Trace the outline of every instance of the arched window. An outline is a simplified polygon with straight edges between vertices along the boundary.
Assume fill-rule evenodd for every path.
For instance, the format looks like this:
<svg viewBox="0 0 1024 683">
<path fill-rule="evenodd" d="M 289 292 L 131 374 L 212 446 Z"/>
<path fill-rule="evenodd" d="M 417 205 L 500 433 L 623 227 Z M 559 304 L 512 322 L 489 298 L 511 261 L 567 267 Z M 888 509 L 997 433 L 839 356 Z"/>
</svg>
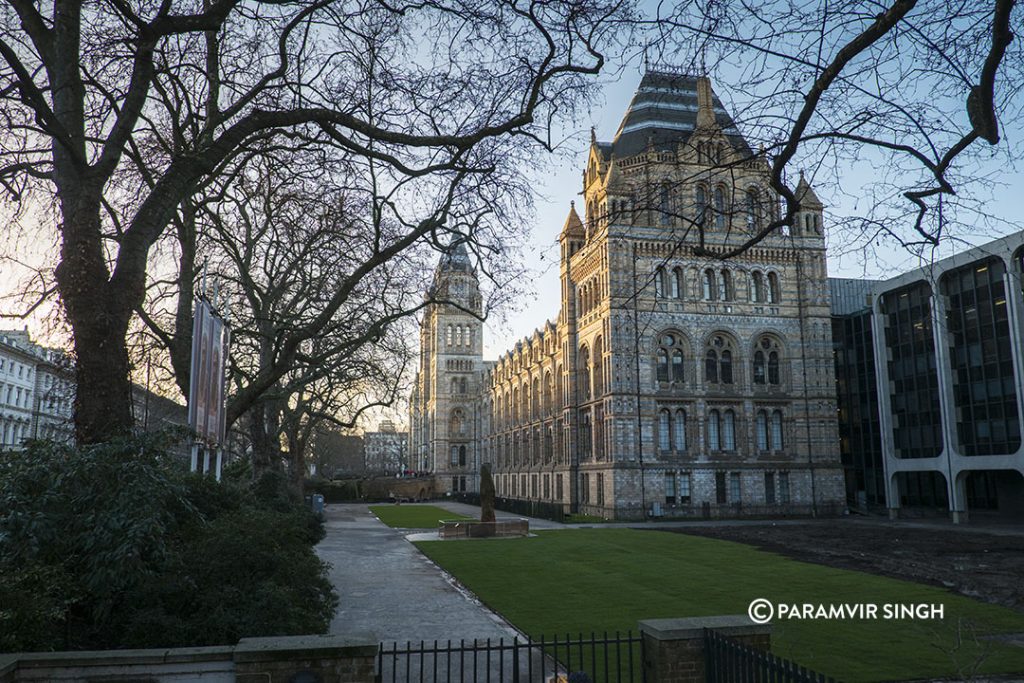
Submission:
<svg viewBox="0 0 1024 683">
<path fill-rule="evenodd" d="M 720 434 L 720 418 L 719 411 L 713 409 L 708 413 L 707 430 L 708 442 L 709 450 L 714 451 L 721 451 Z"/>
<path fill-rule="evenodd" d="M 779 356 L 778 352 L 774 350 L 768 353 L 767 376 L 768 385 L 780 385 Z"/>
<path fill-rule="evenodd" d="M 533 419 L 539 418 L 540 414 L 540 400 L 541 400 L 539 379 L 535 378 L 533 381 L 531 410 Z"/>
<path fill-rule="evenodd" d="M 724 411 L 724 416 L 722 432 L 722 450 L 727 451 L 733 451 L 736 449 L 735 434 L 735 413 L 732 409 Z"/>
<path fill-rule="evenodd" d="M 717 292 L 715 271 L 711 269 L 707 269 L 704 271 L 703 284 L 703 292 L 704 300 L 709 301 L 713 300 Z"/>
<path fill-rule="evenodd" d="M 716 351 L 712 349 L 706 351 L 705 362 L 705 382 L 712 383 L 718 383 L 718 355 Z"/>
<path fill-rule="evenodd" d="M 780 410 L 774 410 L 771 417 L 771 445 L 773 450 L 782 450 L 784 446 L 783 439 L 783 435 L 782 414 Z"/>
<path fill-rule="evenodd" d="M 581 401 L 589 400 L 591 396 L 590 377 L 590 357 L 588 347 L 584 345 L 580 348 L 578 372 L 578 380 L 579 396 Z"/>
<path fill-rule="evenodd" d="M 724 192 L 721 186 L 717 186 L 714 190 L 714 199 L 715 221 L 716 228 L 720 230 L 724 230 L 726 225 L 726 216 L 725 197 Z"/>
<path fill-rule="evenodd" d="M 768 275 L 768 303 L 780 303 L 780 295 L 779 282 L 777 274 L 771 271 Z"/>
<path fill-rule="evenodd" d="M 461 408 L 456 408 L 451 411 L 449 428 L 450 436 L 460 437 L 465 436 L 466 422 L 464 414 Z"/>
<path fill-rule="evenodd" d="M 760 202 L 757 190 L 752 188 L 746 192 L 746 224 L 749 231 L 754 232 L 759 226 L 759 206 Z"/>
<path fill-rule="evenodd" d="M 764 352 L 759 349 L 754 352 L 753 359 L 753 383 L 762 385 L 766 383 L 766 361 Z"/>
<path fill-rule="evenodd" d="M 766 410 L 758 410 L 756 416 L 756 437 L 757 449 L 760 451 L 767 451 L 769 447 L 768 434 L 768 420 Z"/>
<path fill-rule="evenodd" d="M 669 409 L 662 409 L 659 413 L 659 449 L 662 451 L 669 451 L 671 448 L 672 440 L 671 436 L 672 427 L 671 423 L 672 419 Z"/>
<path fill-rule="evenodd" d="M 453 346 L 453 326 L 449 324 L 446 329 L 446 346 Z"/>
<path fill-rule="evenodd" d="M 603 355 L 603 342 L 602 337 L 598 336 L 594 343 L 593 370 L 593 380 L 594 396 L 599 397 L 605 393 L 603 365 L 604 361 Z"/>
<path fill-rule="evenodd" d="M 656 270 L 654 276 L 655 294 L 656 298 L 663 298 L 665 293 L 665 288 L 664 284 L 665 280 L 665 273 L 664 268 L 659 266 Z"/>
<path fill-rule="evenodd" d="M 462 346 L 462 329 L 463 329 L 461 325 L 455 325 L 455 346 Z"/>
<path fill-rule="evenodd" d="M 465 445 L 459 446 L 458 459 L 458 466 L 466 466 L 467 462 L 467 450 Z"/>
<path fill-rule="evenodd" d="M 671 194 L 668 182 L 663 182 L 660 187 L 659 198 L 659 209 L 661 216 L 661 223 L 666 226 L 672 222 L 671 209 Z"/>
<path fill-rule="evenodd" d="M 546 373 L 544 382 L 545 384 L 543 406 L 544 413 L 551 413 L 553 410 L 553 381 L 550 373 Z"/>
<path fill-rule="evenodd" d="M 684 357 L 682 340 L 677 335 L 670 333 L 660 335 L 656 355 L 656 378 L 658 382 L 680 382 L 684 381 L 684 374 L 683 361 Z"/>
<path fill-rule="evenodd" d="M 705 355 L 705 381 L 710 383 L 733 384 L 733 342 L 723 334 L 715 334 L 709 340 Z"/>
<path fill-rule="evenodd" d="M 708 209 L 707 191 L 703 185 L 698 185 L 696 188 L 694 219 L 697 224 L 702 227 L 705 226 Z"/>
<path fill-rule="evenodd" d="M 766 300 L 765 293 L 765 284 L 763 274 L 759 271 L 753 271 L 752 276 L 751 301 L 758 302 L 763 302 Z"/>
<path fill-rule="evenodd" d="M 686 427 L 686 411 L 683 409 L 677 409 L 675 414 L 674 435 L 674 442 L 675 450 L 679 452 L 683 452 L 687 450 Z"/>
<path fill-rule="evenodd" d="M 721 164 L 725 158 L 724 151 L 725 153 L 725 148 L 723 144 L 719 143 L 716 148 L 715 163 L 717 164 Z"/>
<path fill-rule="evenodd" d="M 683 269 L 679 267 L 675 267 L 672 272 L 671 289 L 672 298 L 681 299 L 684 295 L 684 273 Z"/>
<path fill-rule="evenodd" d="M 464 340 L 465 342 L 465 346 L 470 347 L 472 346 L 473 338 L 473 330 L 471 326 L 467 326 L 465 332 L 465 336 Z"/>
<path fill-rule="evenodd" d="M 733 289 L 730 271 L 723 269 L 720 274 L 719 285 L 719 300 L 726 301 L 731 301 L 733 298 Z"/>
</svg>

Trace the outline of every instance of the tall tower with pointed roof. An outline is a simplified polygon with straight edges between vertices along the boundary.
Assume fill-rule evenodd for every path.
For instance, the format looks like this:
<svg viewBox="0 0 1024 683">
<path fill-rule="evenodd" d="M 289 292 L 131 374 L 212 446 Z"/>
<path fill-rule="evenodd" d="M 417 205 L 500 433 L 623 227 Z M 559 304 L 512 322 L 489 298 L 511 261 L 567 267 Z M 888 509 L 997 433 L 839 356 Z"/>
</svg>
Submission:
<svg viewBox="0 0 1024 683">
<path fill-rule="evenodd" d="M 415 470 L 435 473 L 440 491 L 477 491 L 479 460 L 479 431 L 476 414 L 482 368 L 482 304 L 477 273 L 464 241 L 455 241 L 439 261 L 428 296 L 431 302 L 426 306 L 420 328 L 420 363 L 410 404 L 410 458 Z"/>
</svg>

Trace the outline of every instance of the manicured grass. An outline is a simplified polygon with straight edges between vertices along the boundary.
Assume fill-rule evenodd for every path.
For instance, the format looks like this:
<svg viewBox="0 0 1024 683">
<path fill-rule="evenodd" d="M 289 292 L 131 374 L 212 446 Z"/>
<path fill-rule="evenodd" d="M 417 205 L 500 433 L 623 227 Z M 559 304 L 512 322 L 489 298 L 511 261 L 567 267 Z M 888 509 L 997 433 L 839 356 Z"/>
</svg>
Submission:
<svg viewBox="0 0 1024 683">
<path fill-rule="evenodd" d="M 428 505 L 405 505 L 375 505 L 368 508 L 384 523 L 391 527 L 415 529 L 436 529 L 440 520 L 472 519 L 470 517 L 449 511 L 439 507 Z"/>
<path fill-rule="evenodd" d="M 565 516 L 563 522 L 567 524 L 605 523 L 609 521 L 599 516 L 576 513 Z"/>
<path fill-rule="evenodd" d="M 991 673 L 1024 671 L 1024 649 L 976 638 L 989 633 L 1024 632 L 1024 614 L 972 600 L 935 587 L 797 561 L 737 543 L 657 531 L 608 528 L 538 531 L 537 538 L 486 540 L 465 543 L 419 542 L 422 551 L 472 590 L 483 601 L 531 636 L 635 629 L 638 619 L 746 613 L 750 600 L 763 597 L 775 603 L 932 603 L 945 605 L 943 621 L 823 620 L 773 622 L 773 652 L 848 683 L 970 674 L 976 658 L 983 658 L 977 672 Z"/>
</svg>

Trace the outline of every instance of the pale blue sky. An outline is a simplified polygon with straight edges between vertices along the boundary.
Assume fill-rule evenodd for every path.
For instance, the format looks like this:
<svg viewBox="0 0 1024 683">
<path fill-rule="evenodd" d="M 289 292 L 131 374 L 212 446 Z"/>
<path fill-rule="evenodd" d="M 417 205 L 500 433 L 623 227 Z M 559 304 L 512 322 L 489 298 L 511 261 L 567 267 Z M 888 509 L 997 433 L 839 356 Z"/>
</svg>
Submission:
<svg viewBox="0 0 1024 683">
<path fill-rule="evenodd" d="M 552 162 L 552 168 L 538 174 L 536 212 L 529 248 L 524 257 L 531 276 L 528 286 L 534 291 L 511 310 L 504 311 L 503 320 L 492 318 L 485 326 L 484 359 L 493 359 L 557 314 L 559 309 L 559 253 L 557 239 L 569 209 L 570 201 L 577 198 L 582 189 L 581 176 L 589 146 L 590 126 L 594 126 L 599 140 L 611 140 L 642 76 L 642 64 L 635 63 L 622 69 L 620 77 L 602 77 L 602 100 L 593 110 L 589 121 L 579 120 L 576 130 L 563 132 L 566 139 L 564 158 Z M 864 258 L 863 245 L 835 244 L 838 235 L 831 234 L 828 264 L 830 276 L 881 279 L 920 265 L 918 258 L 902 249 L 883 246 L 877 249 L 877 258 Z M 824 182 L 815 185 L 820 197 L 826 205 L 826 226 L 845 215 L 852 215 L 864 198 L 857 190 L 876 177 L 870 158 L 841 171 L 843 192 L 836 192 Z M 999 184 L 992 189 L 992 211 L 1004 220 L 1019 223 L 1024 220 L 1024 173 L 1001 162 L 985 170 Z M 1022 126 L 1016 121 L 1003 121 L 1004 144 L 1020 145 Z M 1001 225 L 987 235 L 979 234 L 965 239 L 975 245 L 1013 231 L 1011 227 Z M 714 81 L 713 88 L 729 109 L 729 83 Z M 944 245 L 937 257 L 965 249 L 967 245 L 960 243 Z M 742 133 L 752 133 L 741 124 Z M 811 160 L 804 160 L 810 169 Z"/>
</svg>

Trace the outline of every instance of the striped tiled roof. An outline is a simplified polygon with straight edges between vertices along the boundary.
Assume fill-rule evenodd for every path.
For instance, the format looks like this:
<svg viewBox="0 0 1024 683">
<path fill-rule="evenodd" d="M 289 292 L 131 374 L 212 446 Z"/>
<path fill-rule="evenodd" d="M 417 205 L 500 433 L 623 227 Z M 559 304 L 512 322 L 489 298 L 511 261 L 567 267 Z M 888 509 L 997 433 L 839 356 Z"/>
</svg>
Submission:
<svg viewBox="0 0 1024 683">
<path fill-rule="evenodd" d="M 621 160 L 644 151 L 650 139 L 656 151 L 674 151 L 677 144 L 688 139 L 696 127 L 698 106 L 697 77 L 659 71 L 648 71 L 643 77 L 637 90 L 611 143 L 597 143 L 606 159 L 613 153 Z M 717 96 L 713 95 L 713 110 L 717 124 L 733 145 L 746 155 L 750 150 L 731 117 Z"/>
</svg>

